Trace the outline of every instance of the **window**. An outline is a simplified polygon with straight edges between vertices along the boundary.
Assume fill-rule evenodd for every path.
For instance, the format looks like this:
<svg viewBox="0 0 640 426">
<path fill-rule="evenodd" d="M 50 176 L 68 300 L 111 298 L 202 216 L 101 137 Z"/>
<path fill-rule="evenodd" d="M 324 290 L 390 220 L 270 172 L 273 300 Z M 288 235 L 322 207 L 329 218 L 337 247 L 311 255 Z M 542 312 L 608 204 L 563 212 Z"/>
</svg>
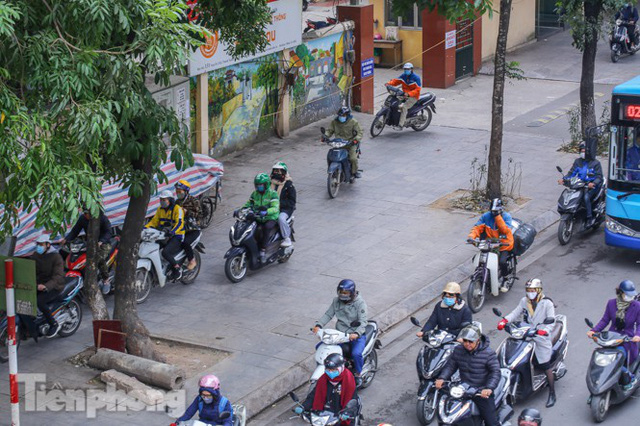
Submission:
<svg viewBox="0 0 640 426">
<path fill-rule="evenodd" d="M 422 29 L 422 11 L 418 9 L 417 5 L 414 4 L 412 8 L 406 11 L 400 16 L 395 15 L 392 9 L 392 0 L 385 0 L 385 7 L 386 17 L 385 22 L 387 26 L 396 26 L 411 29 Z"/>
<path fill-rule="evenodd" d="M 612 158 L 612 166 L 610 176 L 611 179 L 622 181 L 631 181 L 635 183 L 640 183 L 640 136 L 637 129 L 633 127 L 618 126 L 617 131 L 612 134 L 613 141 L 616 146 Z"/>
</svg>

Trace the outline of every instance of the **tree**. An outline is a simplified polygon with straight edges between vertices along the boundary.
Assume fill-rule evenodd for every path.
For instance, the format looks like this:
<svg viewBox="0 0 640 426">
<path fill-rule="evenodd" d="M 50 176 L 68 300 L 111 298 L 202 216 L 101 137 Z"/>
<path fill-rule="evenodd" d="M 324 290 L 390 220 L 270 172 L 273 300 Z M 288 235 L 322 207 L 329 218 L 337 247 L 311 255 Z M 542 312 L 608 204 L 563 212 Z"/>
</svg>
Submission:
<svg viewBox="0 0 640 426">
<path fill-rule="evenodd" d="M 174 112 L 157 104 L 145 85 L 145 76 L 152 76 L 157 83 L 168 87 L 170 74 L 183 74 L 190 50 L 198 47 L 206 30 L 197 24 L 187 22 L 185 1 L 153 0 L 85 0 L 81 2 L 58 2 L 22 0 L 0 1 L 0 202 L 5 209 L 0 218 L 0 235 L 10 235 L 18 220 L 19 208 L 38 209 L 35 225 L 59 233 L 75 218 L 81 202 L 86 204 L 94 217 L 98 217 L 102 183 L 118 179 L 130 195 L 117 262 L 114 318 L 121 319 L 129 353 L 150 357 L 155 356 L 147 331 L 137 314 L 135 299 L 135 249 L 142 228 L 151 191 L 155 191 L 156 181 L 167 181 L 159 166 L 169 158 L 179 170 L 193 162 L 186 133 Z M 235 55 L 252 52 L 264 46 L 264 41 L 255 37 L 271 19 L 264 12 L 265 0 L 247 0 L 229 5 L 222 0 L 199 0 L 202 11 L 217 5 L 227 13 L 203 13 L 203 21 L 214 31 L 219 30 L 222 40 L 233 46 L 231 52 Z M 228 35 L 238 24 L 242 20 L 244 39 Z M 168 135 L 168 148 L 160 135 Z"/>
<path fill-rule="evenodd" d="M 465 18 L 472 19 L 479 15 L 486 13 L 492 14 L 492 0 L 396 0 L 392 0 L 394 13 L 398 16 L 403 16 L 417 4 L 419 12 L 425 9 L 432 13 L 435 10 L 451 22 L 461 18 Z"/>
</svg>

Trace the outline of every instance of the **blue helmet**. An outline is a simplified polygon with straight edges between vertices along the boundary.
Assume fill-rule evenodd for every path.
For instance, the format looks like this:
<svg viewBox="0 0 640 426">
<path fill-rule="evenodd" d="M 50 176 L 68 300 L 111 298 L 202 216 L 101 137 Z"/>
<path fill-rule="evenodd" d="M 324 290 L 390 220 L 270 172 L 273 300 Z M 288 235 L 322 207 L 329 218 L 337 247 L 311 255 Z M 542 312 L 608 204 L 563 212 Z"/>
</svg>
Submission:
<svg viewBox="0 0 640 426">
<path fill-rule="evenodd" d="M 637 294 L 636 287 L 635 289 L 635 284 L 630 280 L 623 280 L 619 285 L 617 289 L 619 291 L 630 297 L 635 297 Z"/>
<path fill-rule="evenodd" d="M 341 301 L 345 302 L 349 302 L 354 300 L 356 296 L 356 285 L 354 281 L 350 279 L 342 279 L 338 285 L 337 289 L 338 297 Z M 349 296 L 341 294 L 343 292 L 349 292 Z"/>
</svg>

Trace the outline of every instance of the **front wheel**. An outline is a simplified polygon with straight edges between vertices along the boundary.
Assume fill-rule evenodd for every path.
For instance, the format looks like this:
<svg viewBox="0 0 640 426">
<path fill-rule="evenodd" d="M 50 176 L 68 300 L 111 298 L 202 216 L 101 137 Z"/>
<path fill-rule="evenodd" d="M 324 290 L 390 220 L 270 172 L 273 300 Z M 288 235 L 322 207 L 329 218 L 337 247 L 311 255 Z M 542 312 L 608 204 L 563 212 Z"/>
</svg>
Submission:
<svg viewBox="0 0 640 426">
<path fill-rule="evenodd" d="M 468 289 L 467 297 L 467 301 L 472 312 L 475 313 L 479 312 L 482 308 L 485 302 L 486 294 L 484 284 L 480 279 L 476 279 L 471 282 Z"/>
<path fill-rule="evenodd" d="M 362 380 L 361 389 L 367 388 L 372 382 L 376 374 L 378 367 L 378 360 L 377 353 L 374 348 L 369 355 L 365 358 L 364 363 L 363 369 L 366 369 L 367 372 L 362 376 Z"/>
<path fill-rule="evenodd" d="M 382 115 L 377 115 L 374 119 L 371 125 L 370 130 L 371 137 L 374 138 L 381 134 L 385 126 L 386 122 L 386 117 L 383 113 Z"/>
<path fill-rule="evenodd" d="M 617 50 L 614 46 L 612 46 L 611 55 L 611 59 L 613 63 L 617 63 L 620 57 L 619 46 Z"/>
<path fill-rule="evenodd" d="M 152 285 L 152 279 L 153 279 L 151 271 L 144 268 L 137 268 L 135 275 L 135 281 L 136 303 L 140 304 L 145 302 L 149 296 Z"/>
<path fill-rule="evenodd" d="M 609 405 L 609 392 L 599 395 L 592 396 L 590 406 L 592 415 L 595 422 L 599 423 L 604 421 L 608 413 Z"/>
<path fill-rule="evenodd" d="M 82 320 L 82 309 L 79 303 L 73 298 L 65 308 L 66 312 L 69 316 L 70 319 L 63 324 L 58 334 L 62 337 L 68 337 L 74 334 L 78 329 Z"/>
<path fill-rule="evenodd" d="M 246 257 L 246 253 L 242 253 L 228 258 L 225 263 L 225 274 L 230 281 L 234 283 L 237 283 L 243 280 L 246 275 L 248 267 Z"/>
<path fill-rule="evenodd" d="M 431 424 L 434 419 L 436 414 L 436 410 L 434 407 L 434 401 L 436 393 L 435 391 L 430 391 L 423 400 L 418 400 L 417 405 L 417 415 L 419 422 L 423 425 L 427 425 Z"/>
<path fill-rule="evenodd" d="M 568 218 L 570 219 L 560 221 L 558 229 L 558 239 L 561 245 L 565 245 L 569 243 L 571 239 L 573 234 L 574 224 L 575 223 L 574 218 Z"/>
<path fill-rule="evenodd" d="M 413 125 L 411 126 L 413 130 L 418 131 L 423 131 L 429 126 L 432 119 L 432 112 L 429 108 L 425 108 L 420 112 L 421 118 L 420 117 L 421 123 L 422 124 L 417 125 Z"/>
<path fill-rule="evenodd" d="M 328 174 L 327 181 L 327 187 L 330 198 L 334 198 L 338 195 L 340 184 L 341 176 L 341 172 L 338 168 L 332 172 L 333 173 Z"/>
</svg>

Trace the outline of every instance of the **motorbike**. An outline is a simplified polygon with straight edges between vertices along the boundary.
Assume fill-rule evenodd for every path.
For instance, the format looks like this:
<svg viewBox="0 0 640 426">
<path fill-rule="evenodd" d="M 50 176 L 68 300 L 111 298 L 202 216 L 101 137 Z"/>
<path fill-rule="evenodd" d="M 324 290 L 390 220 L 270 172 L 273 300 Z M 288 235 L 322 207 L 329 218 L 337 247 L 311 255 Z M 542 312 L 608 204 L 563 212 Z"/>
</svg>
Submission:
<svg viewBox="0 0 640 426">
<path fill-rule="evenodd" d="M 506 324 L 504 330 L 510 335 L 500 345 L 497 351 L 501 368 L 507 368 L 512 371 L 509 393 L 514 404 L 527 398 L 534 393 L 548 385 L 548 380 L 544 371 L 540 370 L 538 365 L 534 358 L 536 344 L 533 339 L 541 325 L 534 327 L 530 324 L 523 322 L 511 322 Z M 566 357 L 568 347 L 567 324 L 566 315 L 558 315 L 544 319 L 544 325 L 555 324 L 551 332 L 552 344 L 552 356 L 550 361 L 555 380 L 562 378 L 567 371 L 564 361 Z M 495 315 L 502 318 L 502 313 L 495 307 L 493 311 Z"/>
<path fill-rule="evenodd" d="M 153 286 L 165 287 L 167 281 L 180 282 L 185 285 L 193 283 L 198 275 L 201 267 L 201 258 L 200 253 L 204 253 L 204 245 L 200 242 L 201 231 L 197 230 L 187 231 L 184 238 L 192 244 L 196 265 L 193 270 L 188 270 L 185 250 L 181 250 L 175 255 L 175 259 L 181 266 L 181 276 L 177 279 L 169 279 L 172 267 L 161 254 L 161 250 L 170 237 L 168 231 L 151 228 L 145 228 L 142 232 L 135 275 L 136 295 L 136 300 L 138 304 L 144 303 L 147 299 Z"/>
<path fill-rule="evenodd" d="M 480 311 L 485 303 L 487 290 L 489 290 L 493 296 L 497 296 L 500 292 L 500 287 L 499 282 L 502 281 L 507 292 L 512 287 L 516 279 L 517 257 L 513 250 L 509 252 L 507 263 L 508 275 L 503 277 L 500 272 L 499 263 L 499 249 L 506 244 L 497 239 L 476 239 L 466 241 L 479 249 L 480 253 L 476 254 L 472 259 L 475 269 L 471 277 L 467 295 L 467 301 L 472 312 L 476 313 Z"/>
<path fill-rule="evenodd" d="M 398 127 L 399 120 L 401 115 L 400 106 L 406 99 L 403 90 L 387 84 L 386 88 L 389 94 L 382 108 L 376 115 L 371 125 L 370 132 L 372 139 L 381 134 L 386 125 Z M 417 103 L 409 109 L 404 127 L 410 127 L 416 131 L 423 131 L 429 126 L 432 119 L 432 114 L 436 112 L 435 102 L 436 98 L 435 94 L 428 92 L 421 96 Z"/>
<path fill-rule="evenodd" d="M 257 270 L 275 262 L 284 263 L 288 261 L 294 250 L 293 245 L 286 247 L 281 247 L 282 237 L 279 230 L 273 233 L 266 248 L 266 262 L 261 262 L 259 256 L 259 249 L 256 234 L 258 226 L 255 213 L 249 207 L 239 210 L 236 222 L 231 228 L 229 234 L 229 239 L 232 247 L 225 254 L 225 274 L 231 282 L 238 283 L 244 279 L 248 270 Z M 288 218 L 291 231 L 291 239 L 295 242 L 294 216 Z"/>
<path fill-rule="evenodd" d="M 87 255 L 86 250 L 86 238 L 82 236 L 66 244 L 64 250 L 66 252 L 65 265 L 65 270 L 79 272 L 84 277 L 84 271 L 86 264 Z M 116 258 L 118 251 L 119 237 L 116 237 L 111 240 L 111 250 L 106 261 L 109 269 L 109 275 L 106 283 L 102 285 L 103 294 L 112 294 L 114 290 L 114 283 L 116 262 Z M 80 300 L 84 303 L 84 290 L 79 295 Z"/>
<path fill-rule="evenodd" d="M 477 407 L 472 398 L 479 395 L 481 390 L 470 386 L 470 385 L 460 381 L 447 381 L 441 389 L 442 394 L 438 409 L 439 425 L 468 424 L 479 426 L 484 424 Z M 511 418 L 514 412 L 508 391 L 511 378 L 511 371 L 505 368 L 501 368 L 501 377 L 498 385 L 493 393 L 495 401 L 498 420 L 503 426 Z"/>
<path fill-rule="evenodd" d="M 616 348 L 631 340 L 628 336 L 612 331 L 602 331 L 593 335 L 594 340 L 599 347 L 594 350 L 587 370 L 586 381 L 590 396 L 588 401 L 593 419 L 598 423 L 604 421 L 611 405 L 620 404 L 632 396 L 640 385 L 640 380 L 631 389 L 625 390 L 623 384 L 621 384 L 622 372 L 621 368 L 625 365 L 626 360 L 622 352 Z M 640 374 L 640 358 L 639 356 L 629 368 L 630 372 L 635 375 Z M 586 323 L 591 330 L 594 326 L 589 319 L 585 318 Z"/>
<path fill-rule="evenodd" d="M 336 25 L 337 23 L 337 19 L 331 17 L 327 17 L 325 21 L 315 21 L 310 19 L 306 20 L 307 26 L 303 31 L 303 33 L 328 27 L 332 25 Z"/>
<path fill-rule="evenodd" d="M 351 163 L 349 159 L 348 147 L 353 143 L 349 140 L 338 138 L 331 139 L 325 136 L 325 128 L 321 127 L 322 141 L 326 143 L 331 147 L 327 155 L 328 172 L 327 181 L 327 187 L 330 198 L 335 198 L 338 194 L 341 183 L 354 183 L 356 179 L 355 174 L 351 169 Z M 361 152 L 358 146 L 358 155 Z"/>
<path fill-rule="evenodd" d="M 558 200 L 558 212 L 561 216 L 558 229 L 558 239 L 561 245 L 565 245 L 569 243 L 577 227 L 581 233 L 590 229 L 596 230 L 605 219 L 605 210 L 606 204 L 605 189 L 608 184 L 605 177 L 599 191 L 592 201 L 592 213 L 595 220 L 591 227 L 586 227 L 586 208 L 584 202 L 584 194 L 587 189 L 587 183 L 577 176 L 565 180 L 562 169 L 557 166 L 556 168 L 563 176 L 563 183 L 566 188 L 562 193 Z"/>
<path fill-rule="evenodd" d="M 302 10 L 305 11 L 308 9 L 309 4 L 309 0 L 302 0 Z"/>
<path fill-rule="evenodd" d="M 291 418 L 301 417 L 306 423 L 316 426 L 333 426 L 338 425 L 344 420 L 340 418 L 342 413 L 355 413 L 355 415 L 349 415 L 345 418 L 351 421 L 351 425 L 355 426 L 359 426 L 362 418 L 361 414 L 362 406 L 361 400 L 358 396 L 356 400 L 352 400 L 348 402 L 344 410 L 338 413 L 326 410 L 317 412 L 304 412 Z M 299 406 L 302 407 L 298 397 L 294 392 L 290 392 L 289 395 L 294 402 Z"/>
<path fill-rule="evenodd" d="M 61 327 L 58 333 L 59 337 L 68 337 L 74 334 L 78 329 L 82 320 L 82 309 L 77 297 L 83 286 L 83 279 L 81 274 L 75 271 L 70 271 L 65 278 L 65 286 L 56 299 L 52 300 L 48 305 L 52 315 Z M 46 336 L 49 330 L 49 325 L 41 312 L 38 310 L 36 318 L 22 315 L 16 315 L 16 345 L 19 345 L 21 340 L 26 340 L 30 337 L 36 339 L 40 337 Z M 6 315 L 0 319 L 0 362 L 5 363 L 8 359 L 8 339 L 7 318 Z"/>
<path fill-rule="evenodd" d="M 351 351 L 349 341 L 350 328 L 346 333 L 333 329 L 319 329 L 316 335 L 320 339 L 321 343 L 316 346 L 315 360 L 317 365 L 310 379 L 312 387 L 325 371 L 324 362 L 325 358 L 331 354 L 336 353 L 342 355 L 346 361 L 346 366 L 353 374 L 354 368 L 353 362 L 350 356 Z M 374 321 L 368 321 L 365 329 L 366 341 L 363 353 L 364 364 L 361 373 L 361 381 L 358 387 L 363 389 L 369 386 L 372 382 L 376 374 L 378 367 L 378 358 L 376 350 L 382 347 L 381 343 L 377 338 L 379 333 L 378 324 Z M 350 324 L 352 329 L 359 327 L 360 323 L 356 321 Z"/>
<path fill-rule="evenodd" d="M 629 21 L 617 19 L 609 37 L 609 41 L 611 53 L 611 59 L 613 63 L 617 63 L 621 56 L 624 54 L 634 55 L 638 49 L 638 46 L 631 48 L 631 38 L 626 27 L 629 23 Z M 635 39 L 639 41 L 640 30 L 637 25 L 634 25 Z"/>
</svg>

